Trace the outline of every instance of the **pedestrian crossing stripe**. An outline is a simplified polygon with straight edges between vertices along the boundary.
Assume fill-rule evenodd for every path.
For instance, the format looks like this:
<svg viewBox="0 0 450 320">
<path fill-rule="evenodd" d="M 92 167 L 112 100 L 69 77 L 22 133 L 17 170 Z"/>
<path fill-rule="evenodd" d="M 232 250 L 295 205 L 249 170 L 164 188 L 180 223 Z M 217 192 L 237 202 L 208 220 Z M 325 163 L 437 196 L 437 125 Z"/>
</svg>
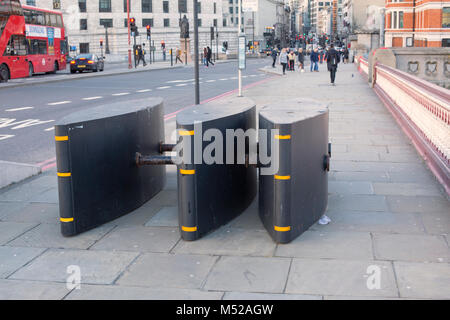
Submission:
<svg viewBox="0 0 450 320">
<path fill-rule="evenodd" d="M 284 227 L 274 226 L 274 230 L 280 232 L 287 232 L 291 230 L 291 227 L 290 226 L 286 227 Z"/>
<path fill-rule="evenodd" d="M 55 141 L 68 141 L 69 137 L 68 139 L 68 136 L 55 136 Z"/>
</svg>

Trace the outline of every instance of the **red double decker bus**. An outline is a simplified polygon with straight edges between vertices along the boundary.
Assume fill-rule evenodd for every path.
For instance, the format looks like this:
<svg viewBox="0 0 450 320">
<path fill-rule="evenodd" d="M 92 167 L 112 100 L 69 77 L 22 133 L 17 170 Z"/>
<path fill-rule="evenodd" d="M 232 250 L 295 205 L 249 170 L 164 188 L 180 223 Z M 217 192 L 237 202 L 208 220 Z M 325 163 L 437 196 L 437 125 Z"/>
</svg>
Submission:
<svg viewBox="0 0 450 320">
<path fill-rule="evenodd" d="M 66 68 L 67 47 L 67 43 L 62 15 L 60 12 L 52 11 L 29 6 L 21 6 L 20 0 L 0 0 L 0 81 L 31 76 L 35 73 L 53 73 Z"/>
</svg>

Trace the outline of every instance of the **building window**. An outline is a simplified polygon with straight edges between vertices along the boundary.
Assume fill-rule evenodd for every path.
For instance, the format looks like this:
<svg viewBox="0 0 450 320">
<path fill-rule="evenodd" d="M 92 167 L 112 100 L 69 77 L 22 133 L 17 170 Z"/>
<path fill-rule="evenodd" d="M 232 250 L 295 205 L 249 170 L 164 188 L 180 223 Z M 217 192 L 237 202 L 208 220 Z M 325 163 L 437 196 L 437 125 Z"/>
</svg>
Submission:
<svg viewBox="0 0 450 320">
<path fill-rule="evenodd" d="M 87 27 L 87 19 L 80 19 L 80 30 L 85 30 L 89 29 Z"/>
<path fill-rule="evenodd" d="M 163 1 L 163 13 L 169 13 L 169 1 Z"/>
<path fill-rule="evenodd" d="M 105 27 L 112 28 L 113 26 L 113 19 L 100 19 L 100 25 Z"/>
<path fill-rule="evenodd" d="M 127 8 L 128 4 L 128 2 L 127 4 L 128 0 L 123 0 L 123 5 L 125 14 L 127 12 L 128 12 Z M 131 11 L 132 4 L 131 1 L 133 0 L 129 0 L 129 1 L 130 13 Z"/>
<path fill-rule="evenodd" d="M 166 18 L 163 23 L 164 23 L 164 27 L 170 27 L 170 19 Z"/>
<path fill-rule="evenodd" d="M 217 19 L 213 19 L 213 26 L 216 27 L 217 27 Z"/>
<path fill-rule="evenodd" d="M 61 8 L 61 4 L 60 0 L 53 0 L 53 9 L 58 10 L 62 9 Z"/>
<path fill-rule="evenodd" d="M 178 0 L 178 5 L 179 13 L 187 13 L 187 0 Z"/>
<path fill-rule="evenodd" d="M 80 12 L 86 12 L 86 0 L 80 0 L 78 1 L 79 7 Z"/>
<path fill-rule="evenodd" d="M 152 11 L 152 0 L 142 0 L 142 4 L 141 2 L 142 8 L 142 12 L 147 13 L 151 13 Z"/>
<path fill-rule="evenodd" d="M 444 7 L 442 11 L 442 28 L 450 28 L 450 7 Z"/>
<path fill-rule="evenodd" d="M 26 5 L 32 6 L 36 6 L 36 4 L 35 0 L 27 0 L 26 3 Z"/>
<path fill-rule="evenodd" d="M 216 14 L 217 12 L 217 4 L 218 3 L 214 2 L 213 9 L 213 13 Z"/>
<path fill-rule="evenodd" d="M 154 23 L 152 18 L 148 19 L 148 18 L 146 19 L 142 19 L 142 26 L 145 27 L 148 25 L 152 28 Z"/>
<path fill-rule="evenodd" d="M 201 2 L 197 2 L 197 12 L 200 13 L 201 13 Z"/>
<path fill-rule="evenodd" d="M 99 12 L 110 12 L 112 11 L 111 6 L 111 0 L 99 0 Z"/>
<path fill-rule="evenodd" d="M 401 10 L 399 13 L 399 28 L 402 29 L 404 25 L 404 14 Z"/>
<path fill-rule="evenodd" d="M 227 20 L 225 19 L 223 19 L 223 27 L 226 27 L 227 25 Z"/>
<path fill-rule="evenodd" d="M 202 25 L 202 19 L 198 19 L 197 22 L 198 20 L 198 27 L 201 27 Z"/>
<path fill-rule="evenodd" d="M 89 43 L 79 43 L 80 53 L 81 54 L 85 54 L 89 53 Z"/>
</svg>

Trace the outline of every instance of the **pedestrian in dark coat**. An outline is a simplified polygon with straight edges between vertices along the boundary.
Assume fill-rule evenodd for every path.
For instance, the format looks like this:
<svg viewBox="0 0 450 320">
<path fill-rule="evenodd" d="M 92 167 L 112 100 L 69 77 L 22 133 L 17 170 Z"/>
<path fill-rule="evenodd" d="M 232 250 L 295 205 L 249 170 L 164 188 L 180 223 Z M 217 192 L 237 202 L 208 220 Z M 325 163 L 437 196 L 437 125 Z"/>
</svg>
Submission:
<svg viewBox="0 0 450 320">
<path fill-rule="evenodd" d="M 310 56 L 311 64 L 310 70 L 312 73 L 314 69 L 315 72 L 318 72 L 319 53 L 317 47 L 313 52 L 312 51 Z"/>
<path fill-rule="evenodd" d="M 275 66 L 277 59 L 278 53 L 275 48 L 273 50 L 272 48 L 271 56 L 273 60 L 273 62 L 272 67 L 275 68 Z"/>
<path fill-rule="evenodd" d="M 339 52 L 334 49 L 334 45 L 332 43 L 327 53 L 326 60 L 327 58 L 327 63 L 328 71 L 330 72 L 330 76 L 332 85 L 335 85 L 335 79 L 338 65 L 340 62 L 340 56 Z"/>
<path fill-rule="evenodd" d="M 207 50 L 207 59 L 206 64 L 207 62 L 207 67 L 209 67 L 209 63 L 213 65 L 215 64 L 211 61 L 212 57 L 212 51 L 210 47 L 208 45 Z"/>
</svg>

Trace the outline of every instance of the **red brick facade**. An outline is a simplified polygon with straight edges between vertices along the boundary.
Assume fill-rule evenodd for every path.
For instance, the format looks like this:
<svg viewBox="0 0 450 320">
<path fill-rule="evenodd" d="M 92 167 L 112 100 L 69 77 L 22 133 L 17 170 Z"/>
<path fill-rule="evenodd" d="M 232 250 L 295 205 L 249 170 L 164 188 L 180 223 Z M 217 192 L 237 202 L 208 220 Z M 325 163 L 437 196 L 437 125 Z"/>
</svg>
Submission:
<svg viewBox="0 0 450 320">
<path fill-rule="evenodd" d="M 424 0 L 386 0 L 386 47 L 403 47 L 407 46 L 426 47 L 435 47 L 450 46 L 450 1 Z"/>
</svg>

